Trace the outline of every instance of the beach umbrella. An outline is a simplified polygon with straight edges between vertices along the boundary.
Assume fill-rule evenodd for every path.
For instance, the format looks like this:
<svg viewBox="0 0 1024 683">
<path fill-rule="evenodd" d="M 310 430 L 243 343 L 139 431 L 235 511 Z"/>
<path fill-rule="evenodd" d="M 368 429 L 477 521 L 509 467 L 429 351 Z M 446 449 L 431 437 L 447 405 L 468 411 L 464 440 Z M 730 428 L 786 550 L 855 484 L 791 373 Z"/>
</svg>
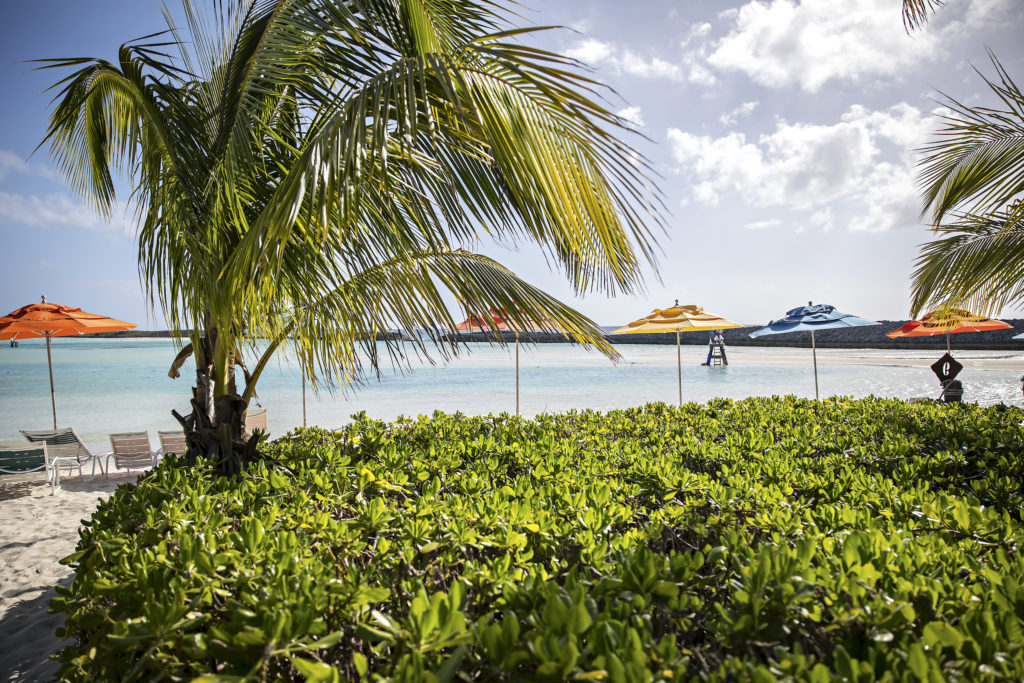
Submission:
<svg viewBox="0 0 1024 683">
<path fill-rule="evenodd" d="M 515 374 L 516 396 L 516 415 L 519 415 L 520 405 L 519 378 L 519 333 L 527 331 L 562 329 L 554 320 L 546 320 L 541 323 L 537 323 L 528 318 L 520 317 L 520 322 L 510 318 L 506 310 L 496 310 L 492 308 L 486 316 L 480 316 L 471 314 L 462 322 L 456 325 L 456 330 L 463 332 L 513 331 L 515 338 Z"/>
<path fill-rule="evenodd" d="M 684 332 L 709 331 L 720 329 L 740 328 L 744 326 L 707 312 L 701 307 L 694 305 L 680 306 L 677 299 L 673 306 L 665 309 L 656 309 L 649 315 L 608 333 L 613 335 L 620 334 L 654 333 L 675 332 L 677 340 L 677 360 L 679 395 L 679 405 L 682 406 L 682 386 L 680 334 Z"/>
<path fill-rule="evenodd" d="M 18 309 L 6 316 L 0 318 L 0 340 L 9 340 L 36 337 L 45 337 L 46 343 L 53 415 L 53 428 L 57 429 L 52 363 L 50 344 L 51 337 L 104 333 L 132 329 L 137 325 L 96 314 L 84 312 L 80 309 L 46 302 L 44 295 L 41 303 L 28 305 Z"/>
<path fill-rule="evenodd" d="M 809 331 L 811 335 L 816 400 L 820 399 L 816 355 L 815 331 L 819 330 L 849 327 L 877 325 L 880 323 L 838 311 L 831 305 L 814 305 L 810 301 L 807 305 L 788 310 L 784 318 L 772 321 L 765 327 L 750 333 L 748 337 L 755 338 L 766 335 L 803 331 Z"/>
<path fill-rule="evenodd" d="M 898 329 L 887 334 L 888 338 L 918 337 L 945 334 L 947 343 L 947 353 L 950 352 L 950 335 L 959 333 L 992 331 L 1013 328 L 1006 322 L 972 314 L 965 310 L 959 309 L 941 309 L 924 315 L 921 319 L 910 321 Z"/>
</svg>

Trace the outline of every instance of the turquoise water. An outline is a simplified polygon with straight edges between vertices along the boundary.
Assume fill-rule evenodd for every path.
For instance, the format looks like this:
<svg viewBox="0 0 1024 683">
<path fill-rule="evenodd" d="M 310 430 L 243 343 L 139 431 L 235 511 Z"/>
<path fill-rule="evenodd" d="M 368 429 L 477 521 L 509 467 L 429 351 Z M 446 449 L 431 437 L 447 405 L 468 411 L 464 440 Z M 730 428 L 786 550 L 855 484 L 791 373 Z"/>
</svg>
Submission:
<svg viewBox="0 0 1024 683">
<path fill-rule="evenodd" d="M 166 372 L 176 352 L 171 340 L 60 338 L 52 342 L 58 425 L 73 426 L 92 449 L 109 450 L 108 432 L 148 430 L 155 443 L 157 430 L 178 427 L 169 410 L 187 413 L 193 369 L 187 366 L 178 380 L 168 378 Z M 343 392 L 307 392 L 307 424 L 337 428 L 358 410 L 385 420 L 439 411 L 483 414 L 515 411 L 515 351 L 485 344 L 470 344 L 470 351 L 444 366 L 412 361 L 412 367 L 399 372 L 388 367 L 361 387 Z M 522 415 L 583 409 L 605 410 L 639 405 L 653 401 L 678 401 L 675 346 L 622 345 L 623 362 L 617 366 L 598 354 L 565 344 L 544 344 L 520 349 L 520 398 Z M 814 384 L 809 349 L 735 347 L 728 349 L 730 365 L 726 368 L 701 368 L 707 350 L 702 346 L 683 346 L 683 400 L 702 402 L 714 397 L 742 398 L 757 395 L 790 394 L 813 398 Z M 906 367 L 897 363 L 934 360 L 942 353 L 934 351 L 819 350 L 819 379 L 822 395 L 909 397 L 938 395 L 938 383 L 927 367 Z M 0 442 L 20 442 L 18 429 L 44 429 L 52 426 L 45 342 L 23 340 L 17 349 L 0 344 Z M 965 386 L 965 400 L 989 403 L 1001 401 L 1020 405 L 1020 369 L 1009 369 L 1015 361 L 1024 361 L 1023 352 L 965 351 L 953 354 L 967 366 L 960 377 Z M 302 424 L 301 378 L 293 360 L 279 353 L 259 384 L 259 403 L 268 410 L 268 428 L 274 437 Z M 971 360 L 995 360 L 1005 368 L 983 370 L 972 367 Z"/>
</svg>

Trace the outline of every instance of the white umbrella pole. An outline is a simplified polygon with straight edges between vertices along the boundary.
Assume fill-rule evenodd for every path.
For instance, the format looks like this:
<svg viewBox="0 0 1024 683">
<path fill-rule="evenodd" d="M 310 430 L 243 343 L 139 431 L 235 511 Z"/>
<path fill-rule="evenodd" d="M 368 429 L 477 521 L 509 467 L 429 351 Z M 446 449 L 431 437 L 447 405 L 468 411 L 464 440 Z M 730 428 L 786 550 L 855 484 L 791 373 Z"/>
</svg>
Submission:
<svg viewBox="0 0 1024 683">
<path fill-rule="evenodd" d="M 50 387 L 51 391 L 51 401 L 53 416 L 53 429 L 56 430 L 57 428 L 54 387 L 52 367 L 52 362 L 50 344 L 51 338 L 51 334 L 45 334 L 48 363 Z"/>
<path fill-rule="evenodd" d="M 677 358 L 678 378 L 679 400 L 679 406 L 682 407 L 682 387 L 681 364 L 680 332 L 677 328 Z"/>
<path fill-rule="evenodd" d="M 818 375 L 816 359 L 816 349 L 815 334 L 814 330 L 811 330 L 812 346 L 812 354 L 814 369 L 815 388 L 816 396 L 816 400 L 819 400 L 819 392 Z"/>
<path fill-rule="evenodd" d="M 515 375 L 516 381 L 516 415 L 520 415 L 520 406 L 519 383 L 519 342 L 518 331 L 515 334 L 515 345 L 516 367 Z"/>
<path fill-rule="evenodd" d="M 947 346 L 947 353 L 950 353 L 950 334 L 947 330 L 946 334 Z"/>
<path fill-rule="evenodd" d="M 307 425 L 306 400 L 306 391 L 304 371 L 300 369 L 302 380 L 302 399 L 303 421 L 303 427 L 305 428 Z"/>
</svg>

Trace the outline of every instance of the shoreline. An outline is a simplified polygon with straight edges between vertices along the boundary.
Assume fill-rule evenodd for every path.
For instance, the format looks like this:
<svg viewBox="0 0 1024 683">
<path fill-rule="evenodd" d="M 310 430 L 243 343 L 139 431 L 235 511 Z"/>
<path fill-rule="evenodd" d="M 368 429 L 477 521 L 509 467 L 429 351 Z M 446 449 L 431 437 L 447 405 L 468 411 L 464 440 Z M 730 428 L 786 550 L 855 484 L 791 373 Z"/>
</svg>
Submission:
<svg viewBox="0 0 1024 683">
<path fill-rule="evenodd" d="M 304 400 L 299 371 L 293 356 L 283 353 L 261 382 L 257 406 L 268 409 L 268 428 L 274 438 L 304 423 L 338 429 L 358 413 L 386 421 L 433 412 L 485 414 L 520 411 L 523 416 L 574 410 L 606 411 L 659 401 L 678 402 L 677 350 L 668 344 L 620 346 L 621 362 L 614 364 L 597 352 L 566 344 L 536 344 L 521 348 L 518 377 L 514 348 L 473 342 L 448 363 L 412 357 L 409 366 L 384 366 L 380 377 L 371 376 L 353 390 L 307 389 Z M 187 372 L 176 381 L 165 377 L 173 342 L 159 339 L 112 342 L 87 338 L 74 339 L 54 354 L 58 426 L 72 426 L 93 453 L 110 452 L 109 433 L 147 430 L 152 445 L 158 444 L 157 431 L 180 428 L 170 415 L 171 408 L 187 413 L 192 379 Z M 708 348 L 704 343 L 681 348 L 684 401 L 702 403 L 715 397 L 741 399 L 750 396 L 792 395 L 813 398 L 815 390 L 811 349 L 795 347 L 739 348 L 726 344 L 729 368 L 702 368 Z M 945 351 L 907 347 L 887 350 L 817 349 L 822 396 L 874 396 L 902 398 L 939 395 L 939 384 L 929 368 Z M 20 429 L 46 429 L 52 422 L 44 346 L 34 342 L 19 349 L 3 349 L 10 370 L 0 385 L 0 411 L 8 416 L 0 430 L 0 443 L 22 444 Z M 953 355 L 964 365 L 965 400 L 986 405 L 999 402 L 1019 405 L 1024 345 L 1012 351 L 953 349 Z"/>
</svg>

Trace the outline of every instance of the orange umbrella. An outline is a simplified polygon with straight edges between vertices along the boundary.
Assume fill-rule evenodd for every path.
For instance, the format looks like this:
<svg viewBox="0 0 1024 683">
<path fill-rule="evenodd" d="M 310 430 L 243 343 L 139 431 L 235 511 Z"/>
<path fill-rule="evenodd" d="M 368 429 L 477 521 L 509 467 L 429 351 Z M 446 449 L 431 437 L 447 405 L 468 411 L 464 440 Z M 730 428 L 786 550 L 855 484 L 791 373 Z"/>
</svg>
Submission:
<svg viewBox="0 0 1024 683">
<path fill-rule="evenodd" d="M 91 313 L 84 312 L 80 309 L 46 302 L 44 295 L 41 303 L 28 305 L 14 311 L 6 316 L 0 317 L 0 340 L 9 340 L 28 337 L 45 337 L 46 343 L 53 414 L 53 428 L 57 428 L 50 342 L 51 337 L 77 335 L 118 331 L 134 328 L 134 324 Z"/>
<path fill-rule="evenodd" d="M 950 351 L 950 335 L 955 333 L 993 331 L 1013 327 L 1006 322 L 972 314 L 965 310 L 958 309 L 935 310 L 925 315 L 919 320 L 910 321 L 900 328 L 887 334 L 888 338 L 917 337 L 945 334 L 947 342 L 947 352 Z"/>
<path fill-rule="evenodd" d="M 469 315 L 466 320 L 456 325 L 456 330 L 466 332 L 488 332 L 498 330 L 513 331 L 515 335 L 515 352 L 516 368 L 515 372 L 516 386 L 516 415 L 519 415 L 519 332 L 543 329 L 560 329 L 561 326 L 552 320 L 545 320 L 539 324 L 528 318 L 523 318 L 522 325 L 508 318 L 508 312 L 503 309 L 497 310 L 492 308 L 486 316 Z"/>
</svg>

